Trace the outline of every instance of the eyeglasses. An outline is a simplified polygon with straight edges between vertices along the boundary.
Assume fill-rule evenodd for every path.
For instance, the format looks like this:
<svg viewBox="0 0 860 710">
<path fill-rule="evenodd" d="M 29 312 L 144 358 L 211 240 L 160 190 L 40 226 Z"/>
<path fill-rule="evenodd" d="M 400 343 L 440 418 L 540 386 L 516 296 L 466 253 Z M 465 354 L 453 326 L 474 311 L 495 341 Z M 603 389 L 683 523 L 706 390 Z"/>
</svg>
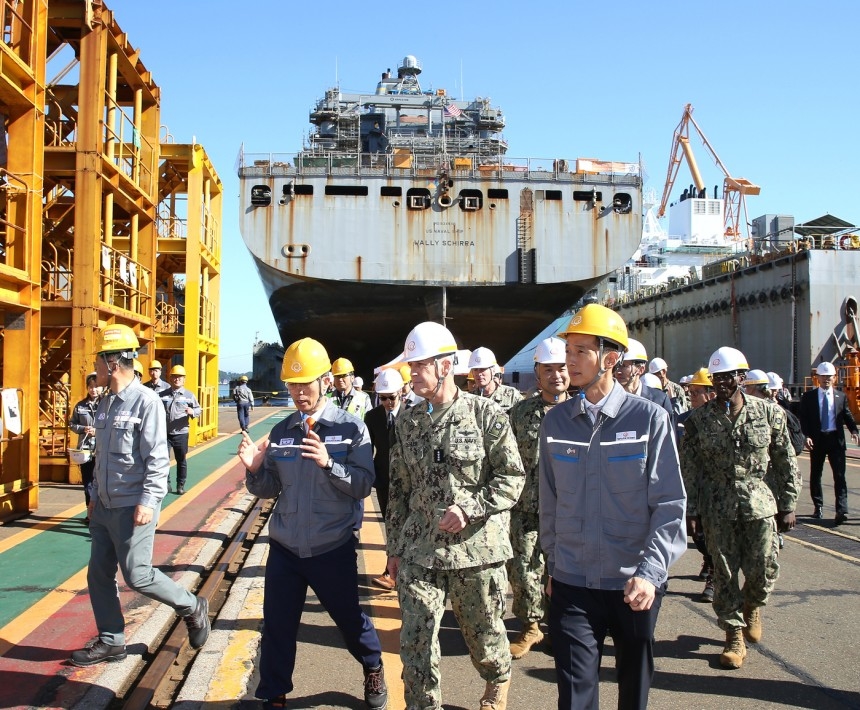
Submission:
<svg viewBox="0 0 860 710">
<path fill-rule="evenodd" d="M 390 395 L 378 395 L 379 400 L 382 401 L 393 401 L 398 399 L 398 395 L 394 394 Z"/>
<path fill-rule="evenodd" d="M 727 372 L 712 373 L 711 377 L 714 382 L 718 381 L 728 381 L 734 379 L 738 373 L 735 371 L 731 371 Z"/>
</svg>

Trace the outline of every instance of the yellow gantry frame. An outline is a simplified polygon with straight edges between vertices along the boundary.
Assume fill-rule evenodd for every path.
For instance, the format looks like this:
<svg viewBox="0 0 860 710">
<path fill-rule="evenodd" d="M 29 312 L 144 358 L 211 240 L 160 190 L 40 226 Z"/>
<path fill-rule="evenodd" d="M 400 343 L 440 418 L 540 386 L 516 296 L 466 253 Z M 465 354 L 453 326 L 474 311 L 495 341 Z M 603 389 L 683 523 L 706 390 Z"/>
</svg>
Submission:
<svg viewBox="0 0 860 710">
<path fill-rule="evenodd" d="M 9 158 L 0 192 L 0 304 L 4 319 L 0 367 L 4 388 L 17 389 L 24 434 L 0 441 L 0 522 L 38 507 L 38 481 L 78 482 L 79 470 L 67 462 L 65 451 L 78 441 L 66 428 L 73 404 L 85 396 L 85 377 L 94 367 L 95 337 L 100 326 L 121 321 L 138 333 L 144 366 L 157 357 L 166 365 L 182 363 L 188 372 L 186 387 L 197 393 L 205 410 L 189 437 L 193 444 L 217 434 L 217 367 L 222 185 L 202 147 L 160 143 L 160 91 L 109 10 L 101 2 L 0 1 L 5 34 L 0 45 L 0 112 L 7 115 Z M 174 274 L 184 275 L 186 296 L 165 328 L 162 305 L 172 301 Z M 47 58 L 63 53 L 73 56 L 78 73 L 63 71 L 55 83 L 47 76 Z M 184 216 L 175 211 L 178 195 L 183 195 L 188 209 Z M 176 221 L 182 221 L 184 228 L 163 239 Z"/>
</svg>

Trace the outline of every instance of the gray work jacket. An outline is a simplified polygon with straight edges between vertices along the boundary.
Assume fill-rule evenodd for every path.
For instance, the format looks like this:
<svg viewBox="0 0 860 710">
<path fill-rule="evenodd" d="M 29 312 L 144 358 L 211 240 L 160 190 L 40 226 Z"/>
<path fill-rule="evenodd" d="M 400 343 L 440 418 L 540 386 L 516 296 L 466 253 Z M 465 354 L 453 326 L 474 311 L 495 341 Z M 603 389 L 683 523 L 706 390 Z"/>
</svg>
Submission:
<svg viewBox="0 0 860 710">
<path fill-rule="evenodd" d="M 189 432 L 190 419 L 199 417 L 202 410 L 201 406 L 192 392 L 183 387 L 177 389 L 171 388 L 159 394 L 167 415 L 167 434 L 181 434 Z M 185 410 L 190 407 L 193 413 L 189 414 Z"/>
<path fill-rule="evenodd" d="M 558 405 L 546 414 L 540 432 L 539 492 L 541 545 L 547 555 L 549 575 L 567 584 L 597 589 L 623 589 L 628 579 L 637 575 L 658 587 L 667 581 L 669 568 L 686 549 L 685 509 L 686 499 L 671 423 L 665 410 L 646 399 L 627 393 L 616 382 L 593 426 L 580 396 Z"/>
</svg>

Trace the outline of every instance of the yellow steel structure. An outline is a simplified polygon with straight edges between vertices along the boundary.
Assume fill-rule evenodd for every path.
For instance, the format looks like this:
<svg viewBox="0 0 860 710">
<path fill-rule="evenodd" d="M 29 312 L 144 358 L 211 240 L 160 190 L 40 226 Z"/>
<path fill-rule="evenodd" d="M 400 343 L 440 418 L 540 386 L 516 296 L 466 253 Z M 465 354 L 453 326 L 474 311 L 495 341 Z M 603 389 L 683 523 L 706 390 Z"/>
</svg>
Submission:
<svg viewBox="0 0 860 710">
<path fill-rule="evenodd" d="M 73 404 L 85 396 L 85 375 L 93 369 L 96 332 L 106 324 L 123 323 L 133 327 L 141 343 L 141 361 L 182 362 L 188 371 L 186 386 L 196 392 L 205 410 L 189 441 L 194 444 L 217 433 L 217 323 L 221 236 L 221 183 L 202 147 L 160 143 L 160 91 L 110 11 L 99 1 L 0 0 L 5 32 L 0 47 L 0 114 L 9 145 L 7 164 L 0 164 L 0 307 L 4 311 L 0 365 L 6 406 L 18 401 L 22 434 L 9 434 L 15 423 L 4 405 L 4 427 L 0 442 L 0 522 L 38 507 L 38 481 L 78 482 L 79 472 L 65 457 L 71 443 L 67 426 Z M 56 57 L 71 60 L 51 78 L 47 76 Z M 173 306 L 173 319 L 164 328 L 167 306 Z M 175 227 L 184 224 L 180 239 Z"/>
<path fill-rule="evenodd" d="M 0 0 L 3 28 L 0 44 L 0 189 L 0 308 L 3 312 L 0 348 L 0 374 L 3 391 L 2 419 L 3 427 L 0 433 L 0 521 L 38 506 L 39 388 L 39 360 L 32 356 L 39 348 L 40 312 L 40 247 L 42 242 L 41 207 L 43 163 L 42 140 L 44 124 L 47 6 L 46 0 L 37 0 L 24 3 Z"/>
</svg>

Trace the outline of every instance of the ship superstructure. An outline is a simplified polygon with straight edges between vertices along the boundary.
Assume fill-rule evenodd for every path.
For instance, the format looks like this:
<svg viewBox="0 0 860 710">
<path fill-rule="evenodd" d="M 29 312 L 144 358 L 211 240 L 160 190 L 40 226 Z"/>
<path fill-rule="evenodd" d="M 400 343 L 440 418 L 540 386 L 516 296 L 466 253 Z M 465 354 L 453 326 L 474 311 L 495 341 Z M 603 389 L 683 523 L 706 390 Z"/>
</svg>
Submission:
<svg viewBox="0 0 860 710">
<path fill-rule="evenodd" d="M 514 159 L 507 154 L 504 114 L 487 99 L 455 100 L 442 89 L 424 90 L 419 83 L 419 60 L 407 55 L 395 74 L 385 71 L 375 90 L 365 94 L 329 89 L 309 112 L 313 130 L 301 152 L 290 154 L 243 154 L 240 169 L 241 233 L 257 265 L 284 343 L 305 335 L 319 338 L 336 356 L 347 355 L 363 370 L 387 361 L 402 348 L 402 338 L 415 323 L 429 319 L 446 323 L 465 346 L 486 345 L 504 358 L 628 258 L 637 247 L 642 230 L 640 164 L 577 159 Z"/>
</svg>

